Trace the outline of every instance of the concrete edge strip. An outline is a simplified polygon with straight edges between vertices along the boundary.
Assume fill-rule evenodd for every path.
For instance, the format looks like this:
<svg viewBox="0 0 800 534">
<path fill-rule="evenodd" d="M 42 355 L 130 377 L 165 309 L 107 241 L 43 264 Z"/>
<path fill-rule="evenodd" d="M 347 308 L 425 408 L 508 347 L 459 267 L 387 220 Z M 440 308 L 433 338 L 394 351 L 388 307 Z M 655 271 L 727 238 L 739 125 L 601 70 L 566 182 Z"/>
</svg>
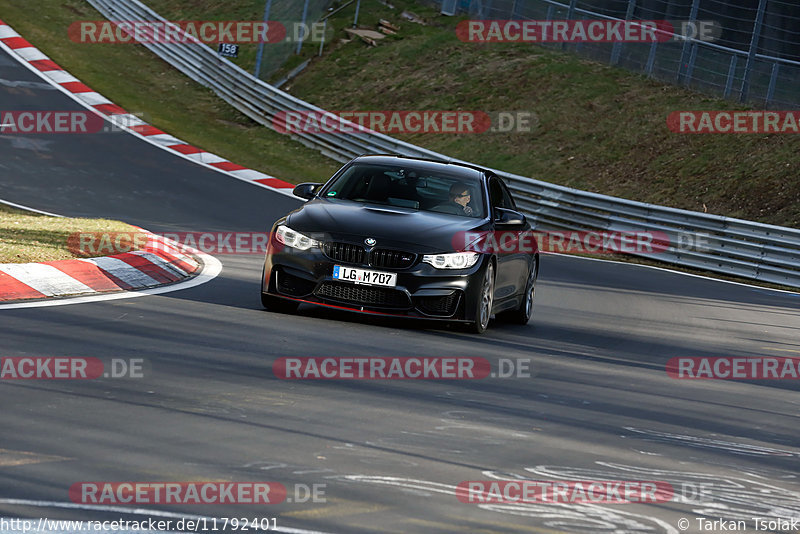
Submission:
<svg viewBox="0 0 800 534">
<path fill-rule="evenodd" d="M 294 185 L 267 174 L 236 164 L 216 155 L 193 146 L 162 131 L 116 105 L 95 91 L 86 91 L 87 87 L 22 37 L 0 18 L 0 47 L 41 78 L 115 126 L 146 141 L 151 144 L 194 163 L 222 173 L 239 180 L 295 198 L 292 192 Z"/>
</svg>

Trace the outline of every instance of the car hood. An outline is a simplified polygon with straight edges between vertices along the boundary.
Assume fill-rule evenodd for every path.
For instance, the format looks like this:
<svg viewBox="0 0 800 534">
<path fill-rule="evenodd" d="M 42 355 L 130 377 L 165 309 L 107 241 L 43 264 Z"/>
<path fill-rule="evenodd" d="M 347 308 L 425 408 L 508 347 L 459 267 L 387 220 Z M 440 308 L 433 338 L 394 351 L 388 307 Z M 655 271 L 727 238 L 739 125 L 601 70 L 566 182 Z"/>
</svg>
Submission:
<svg viewBox="0 0 800 534">
<path fill-rule="evenodd" d="M 288 215 L 286 222 L 291 228 L 319 240 L 341 241 L 363 244 L 365 238 L 375 238 L 377 248 L 396 248 L 418 253 L 446 252 L 457 249 L 458 243 L 464 244 L 464 233 L 489 229 L 489 220 L 463 217 L 374 204 L 353 202 L 344 200 L 314 199 Z"/>
</svg>

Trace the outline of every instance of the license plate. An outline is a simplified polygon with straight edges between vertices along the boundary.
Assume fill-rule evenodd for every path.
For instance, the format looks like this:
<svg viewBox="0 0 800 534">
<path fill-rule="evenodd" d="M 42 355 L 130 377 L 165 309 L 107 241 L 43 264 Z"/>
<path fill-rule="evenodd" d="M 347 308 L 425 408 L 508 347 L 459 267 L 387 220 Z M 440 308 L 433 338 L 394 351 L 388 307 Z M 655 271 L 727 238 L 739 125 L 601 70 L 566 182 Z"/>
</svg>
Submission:
<svg viewBox="0 0 800 534">
<path fill-rule="evenodd" d="M 349 281 L 360 284 L 388 287 L 396 287 L 397 273 L 388 273 L 369 270 L 335 265 L 333 272 L 333 278 L 338 280 Z"/>
</svg>

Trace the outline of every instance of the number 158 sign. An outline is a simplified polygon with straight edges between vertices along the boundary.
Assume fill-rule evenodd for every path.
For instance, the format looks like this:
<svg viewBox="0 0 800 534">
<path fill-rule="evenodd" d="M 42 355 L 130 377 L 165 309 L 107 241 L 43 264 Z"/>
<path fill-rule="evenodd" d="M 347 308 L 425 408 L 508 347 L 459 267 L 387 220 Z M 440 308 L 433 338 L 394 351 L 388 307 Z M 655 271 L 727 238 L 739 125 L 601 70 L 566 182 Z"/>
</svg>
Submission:
<svg viewBox="0 0 800 534">
<path fill-rule="evenodd" d="M 232 44 L 228 43 L 220 43 L 218 49 L 218 54 L 223 57 L 234 57 L 234 58 L 238 57 L 239 45 Z"/>
</svg>

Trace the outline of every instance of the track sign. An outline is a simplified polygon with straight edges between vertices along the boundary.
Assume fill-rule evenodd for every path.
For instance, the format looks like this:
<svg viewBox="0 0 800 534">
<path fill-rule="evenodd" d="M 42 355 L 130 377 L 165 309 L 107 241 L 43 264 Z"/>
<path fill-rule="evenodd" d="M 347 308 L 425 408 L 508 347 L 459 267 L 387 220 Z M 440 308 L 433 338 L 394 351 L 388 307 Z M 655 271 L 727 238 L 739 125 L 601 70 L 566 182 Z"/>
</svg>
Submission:
<svg viewBox="0 0 800 534">
<path fill-rule="evenodd" d="M 235 58 L 238 57 L 239 45 L 232 44 L 228 43 L 220 43 L 218 49 L 218 54 L 223 57 L 231 57 Z"/>
</svg>

